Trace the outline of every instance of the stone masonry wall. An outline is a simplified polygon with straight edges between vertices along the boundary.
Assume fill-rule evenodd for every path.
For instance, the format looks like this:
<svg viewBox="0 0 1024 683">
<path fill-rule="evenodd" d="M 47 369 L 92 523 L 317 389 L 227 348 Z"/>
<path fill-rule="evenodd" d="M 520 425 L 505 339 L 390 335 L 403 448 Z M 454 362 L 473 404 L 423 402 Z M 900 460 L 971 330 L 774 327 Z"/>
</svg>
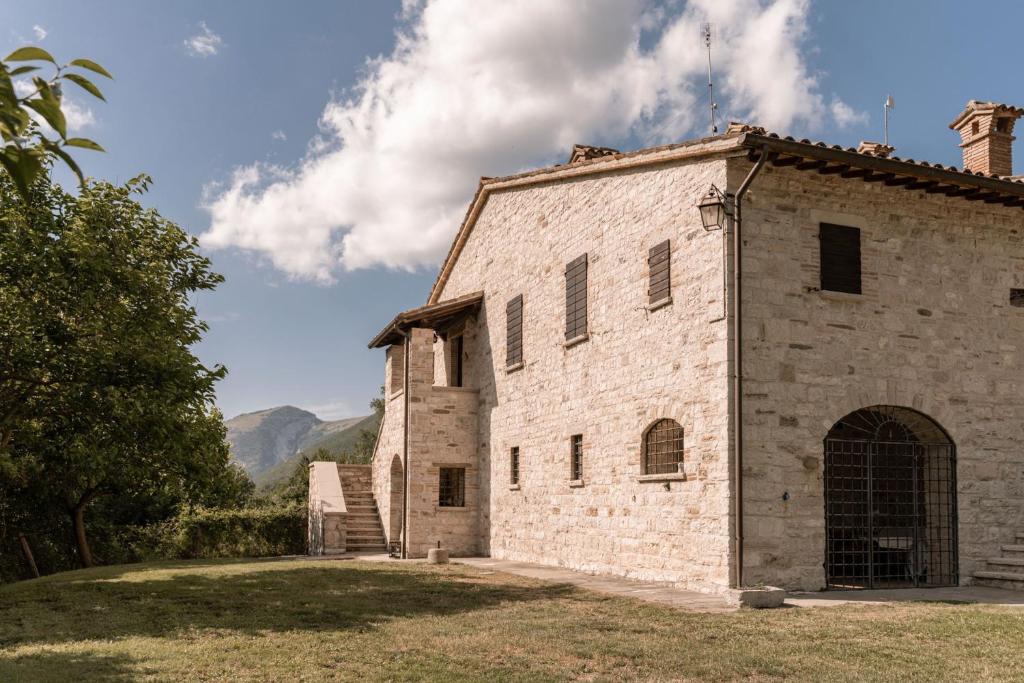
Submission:
<svg viewBox="0 0 1024 683">
<path fill-rule="evenodd" d="M 398 542 L 401 526 L 401 498 L 392 496 L 392 476 L 401 481 L 404 466 L 402 462 L 404 433 L 403 428 L 403 369 L 404 345 L 393 345 L 387 349 L 385 364 L 385 412 L 371 465 L 372 471 L 372 491 L 377 505 L 387 542 Z"/>
<path fill-rule="evenodd" d="M 440 298 L 445 300 L 483 289 L 484 305 L 473 328 L 472 361 L 467 364 L 466 386 L 479 392 L 480 550 L 497 558 L 544 563 L 712 590 L 727 585 L 729 577 L 729 506 L 726 324 L 723 318 L 723 234 L 703 231 L 696 204 L 713 183 L 725 188 L 726 163 L 721 159 L 625 171 L 491 193 Z M 685 481 L 661 482 L 639 481 L 641 433 L 655 420 L 667 417 L 677 421 L 685 428 Z M 589 340 L 565 349 L 565 264 L 588 252 Z M 648 249 L 671 238 L 672 304 L 648 311 Z M 524 296 L 523 368 L 510 373 L 505 371 L 506 302 L 519 293 Z M 569 482 L 570 436 L 582 433 L 584 447 L 583 486 Z M 509 486 L 509 450 L 520 447 L 520 487 Z"/>
<path fill-rule="evenodd" d="M 1009 306 L 1010 287 L 1024 287 L 1024 211 L 807 172 L 767 167 L 754 182 L 744 207 L 745 357 L 745 572 L 747 583 L 769 583 L 789 588 L 818 589 L 824 586 L 823 438 L 835 422 L 854 410 L 878 404 L 906 406 L 927 414 L 946 430 L 957 446 L 960 576 L 963 583 L 1024 526 L 1024 309 Z M 819 293 L 819 222 L 849 225 L 862 228 L 863 296 Z M 730 187 L 737 187 L 751 165 L 747 161 L 730 161 Z"/>
</svg>

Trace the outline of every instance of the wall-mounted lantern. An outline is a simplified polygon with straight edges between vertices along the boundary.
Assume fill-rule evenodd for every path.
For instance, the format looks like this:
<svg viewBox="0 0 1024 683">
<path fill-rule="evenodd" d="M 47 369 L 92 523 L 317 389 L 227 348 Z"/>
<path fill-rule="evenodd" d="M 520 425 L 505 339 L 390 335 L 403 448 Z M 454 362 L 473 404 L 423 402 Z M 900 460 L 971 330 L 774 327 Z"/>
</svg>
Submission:
<svg viewBox="0 0 1024 683">
<path fill-rule="evenodd" d="M 723 229 L 726 225 L 728 217 L 732 215 L 733 211 L 732 197 L 721 192 L 716 186 L 712 185 L 707 195 L 698 204 L 704 229 L 708 231 Z"/>
</svg>

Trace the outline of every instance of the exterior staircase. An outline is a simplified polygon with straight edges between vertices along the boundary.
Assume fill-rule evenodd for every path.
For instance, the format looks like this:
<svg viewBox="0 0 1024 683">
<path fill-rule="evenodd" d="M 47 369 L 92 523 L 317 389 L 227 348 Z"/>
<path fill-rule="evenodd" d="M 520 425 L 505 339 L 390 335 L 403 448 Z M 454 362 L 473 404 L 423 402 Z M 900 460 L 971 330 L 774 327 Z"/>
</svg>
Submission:
<svg viewBox="0 0 1024 683">
<path fill-rule="evenodd" d="M 351 465 L 339 464 L 338 468 L 347 514 L 345 543 L 346 551 L 386 552 L 386 543 L 378 510 L 372 494 L 371 466 L 367 465 Z"/>
<path fill-rule="evenodd" d="M 987 586 L 1024 591 L 1024 533 L 1018 531 L 1015 544 L 1008 544 L 1001 547 L 1002 553 L 1000 557 L 987 559 L 987 569 L 983 571 L 976 571 L 973 576 L 975 585 Z"/>
</svg>

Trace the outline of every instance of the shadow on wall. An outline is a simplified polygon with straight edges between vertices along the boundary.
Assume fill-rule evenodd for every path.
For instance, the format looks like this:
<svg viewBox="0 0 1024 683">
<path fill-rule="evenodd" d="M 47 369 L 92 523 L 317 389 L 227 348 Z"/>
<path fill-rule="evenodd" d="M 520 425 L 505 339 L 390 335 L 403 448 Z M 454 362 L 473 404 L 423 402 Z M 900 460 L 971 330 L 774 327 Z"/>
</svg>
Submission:
<svg viewBox="0 0 1024 683">
<path fill-rule="evenodd" d="M 491 444 L 491 414 L 497 407 L 497 397 L 495 368 L 505 368 L 505 348 L 495 348 L 489 335 L 488 316 L 490 303 L 497 311 L 504 312 L 505 302 L 488 301 L 486 297 L 477 317 L 474 342 L 476 358 L 473 369 L 478 395 L 478 483 L 478 516 L 479 550 L 482 555 L 490 557 L 490 542 L 491 534 L 490 523 L 492 468 L 502 468 L 502 463 L 492 463 L 492 456 L 500 458 L 503 444 Z M 498 317 L 503 324 L 504 318 Z"/>
<path fill-rule="evenodd" d="M 57 645 L 79 641 L 108 641 L 136 636 L 179 638 L 193 630 L 224 629 L 259 636 L 269 632 L 364 630 L 391 618 L 448 615 L 491 608 L 502 603 L 550 600 L 571 593 L 572 586 L 485 582 L 463 568 L 448 565 L 424 573 L 423 566 L 385 568 L 356 561 L 312 561 L 301 564 L 276 560 L 234 560 L 219 562 L 171 562 L 142 566 L 113 567 L 64 573 L 0 589 L 0 645 L 5 649 L 32 644 Z M 78 679 L 87 678 L 89 662 L 76 663 L 79 653 L 0 658 L 0 680 L 37 680 L 40 667 L 75 672 Z M 109 668 L 110 662 L 96 662 Z"/>
</svg>

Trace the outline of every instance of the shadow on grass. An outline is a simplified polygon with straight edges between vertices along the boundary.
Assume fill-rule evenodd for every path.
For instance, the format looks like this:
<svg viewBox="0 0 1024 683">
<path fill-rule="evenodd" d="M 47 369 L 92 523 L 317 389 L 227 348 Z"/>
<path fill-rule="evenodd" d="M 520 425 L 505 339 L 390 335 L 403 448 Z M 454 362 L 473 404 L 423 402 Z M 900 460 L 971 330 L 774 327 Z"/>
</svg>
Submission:
<svg viewBox="0 0 1024 683">
<path fill-rule="evenodd" d="M 9 682 L 30 681 L 34 683 L 63 682 L 71 680 L 119 683 L 137 680 L 137 673 L 129 666 L 130 660 L 126 657 L 79 653 L 57 652 L 45 652 L 25 655 L 12 659 L 0 659 L 0 680 Z"/>
<path fill-rule="evenodd" d="M 194 629 L 228 629 L 250 634 L 293 631 L 350 630 L 363 631 L 389 619 L 427 615 L 441 616 L 487 608 L 510 602 L 548 600 L 569 594 L 574 588 L 566 585 L 526 585 L 500 582 L 452 567 L 428 569 L 423 566 L 387 566 L 354 561 L 303 563 L 249 561 L 241 562 L 174 563 L 72 572 L 45 580 L 20 583 L 17 590 L 0 590 L 0 648 L 63 643 L 84 640 L 109 640 L 133 636 L 172 637 Z"/>
</svg>

